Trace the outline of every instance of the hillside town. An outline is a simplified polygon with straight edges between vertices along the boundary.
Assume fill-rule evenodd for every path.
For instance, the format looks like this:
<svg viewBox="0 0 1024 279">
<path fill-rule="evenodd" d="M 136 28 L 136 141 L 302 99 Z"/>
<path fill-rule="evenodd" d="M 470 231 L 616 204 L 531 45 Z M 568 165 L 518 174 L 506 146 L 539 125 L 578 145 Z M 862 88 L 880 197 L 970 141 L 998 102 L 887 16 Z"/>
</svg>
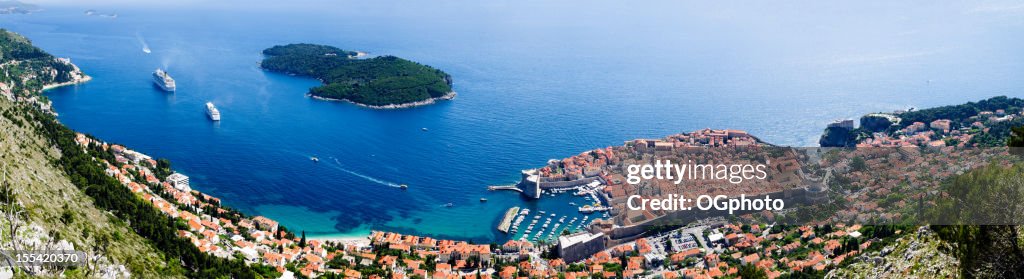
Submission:
<svg viewBox="0 0 1024 279">
<path fill-rule="evenodd" d="M 764 143 L 742 130 L 727 130 L 704 129 L 691 132 L 678 134 L 659 139 L 638 139 L 625 142 L 622 146 L 609 147 L 587 151 L 561 160 L 550 160 L 548 164 L 535 170 L 523 171 L 533 175 L 524 177 L 519 186 L 525 189 L 533 180 L 542 191 L 557 192 L 599 189 L 595 198 L 600 207 L 609 209 L 610 218 L 597 224 L 623 226 L 641 224 L 664 216 L 665 212 L 653 210 L 639 211 L 626 209 L 627 198 L 631 195 L 641 195 L 647 197 L 661 197 L 673 194 L 689 196 L 708 195 L 721 195 L 732 196 L 777 193 L 804 186 L 804 182 L 812 178 L 801 171 L 801 154 L 791 149 L 780 148 Z M 704 179 L 691 179 L 678 183 L 664 179 L 645 180 L 637 184 L 626 183 L 626 165 L 651 163 L 657 160 L 665 160 L 675 162 L 745 164 L 765 164 L 770 169 L 768 178 L 763 180 L 752 180 L 737 184 L 722 180 Z M 586 185 L 596 181 L 599 186 Z"/>
<path fill-rule="evenodd" d="M 219 199 L 191 189 L 188 176 L 178 173 L 173 173 L 162 179 L 158 177 L 158 162 L 147 155 L 128 149 L 123 146 L 99 141 L 80 133 L 76 135 L 75 141 L 87 151 L 109 152 L 113 160 L 99 159 L 106 168 L 105 173 L 114 178 L 142 199 L 152 204 L 157 210 L 177 220 L 179 236 L 190 240 L 199 250 L 222 258 L 241 257 L 248 263 L 258 263 L 272 266 L 282 273 L 287 272 L 285 265 L 305 260 L 306 264 L 295 269 L 307 275 L 325 271 L 323 258 L 327 256 L 327 247 L 323 242 L 312 240 L 305 244 L 305 239 L 296 239 L 293 234 L 280 230 L 277 222 L 262 216 L 245 218 L 222 207 Z M 96 158 L 108 157 L 100 155 Z"/>
<path fill-rule="evenodd" d="M 179 220 L 179 235 L 189 240 L 202 251 L 224 258 L 239 257 L 248 263 L 272 266 L 286 278 L 342 277 L 347 278 L 547 278 L 703 278 L 736 277 L 742 272 L 763 272 L 770 278 L 802 272 L 824 272 L 858 255 L 878 241 L 903 232 L 883 226 L 865 226 L 837 221 L 822 225 L 788 225 L 750 215 L 742 216 L 745 221 L 707 220 L 669 231 L 658 233 L 650 232 L 626 241 L 610 242 L 599 228 L 615 224 L 595 223 L 593 232 L 585 231 L 559 237 L 557 244 L 549 245 L 513 239 L 501 244 L 478 244 L 385 232 L 375 232 L 366 239 L 355 241 L 308 240 L 281 229 L 277 222 L 263 216 L 241 217 L 222 207 L 219 199 L 191 189 L 187 176 L 177 172 L 158 178 L 158 162 L 148 156 L 121 146 L 98 141 L 79 133 L 75 141 L 87 150 L 101 150 L 112 155 L 112 160 L 102 160 L 107 173 L 165 214 Z M 868 199 L 859 200 L 856 194 L 847 196 L 853 205 L 850 210 L 879 208 Z M 855 182 L 862 192 L 887 193 L 887 183 L 870 184 Z M 836 216 L 845 219 L 866 221 L 863 212 L 845 211 Z M 935 175 L 950 174 L 954 171 L 926 167 Z M 585 166 L 594 161 L 577 159 L 573 161 Z M 909 170 L 890 168 L 893 175 Z M 858 174 L 851 172 L 850 177 L 856 180 Z M 953 161 L 965 158 L 943 157 Z M 876 164 L 876 160 L 869 159 L 866 164 Z M 927 162 L 919 157 L 917 163 Z"/>
<path fill-rule="evenodd" d="M 609 213 L 577 230 L 563 232 L 553 241 L 534 241 L 524 238 L 485 244 L 378 231 L 359 239 L 309 240 L 285 229 L 272 219 L 262 216 L 250 217 L 222 205 L 219 199 L 192 189 L 187 175 L 173 172 L 164 163 L 120 145 L 106 143 L 78 132 L 75 142 L 105 167 L 105 173 L 162 213 L 175 219 L 179 237 L 186 238 L 202 252 L 223 258 L 244 260 L 246 264 L 270 266 L 285 278 L 682 278 L 793 277 L 800 274 L 821 276 L 851 260 L 870 260 L 864 253 L 879 250 L 908 231 L 928 230 L 920 210 L 930 206 L 944 179 L 987 164 L 1011 165 L 1014 161 L 1005 148 L 973 148 L 964 144 L 993 124 L 1018 119 L 1017 115 L 998 110 L 969 117 L 970 126 L 946 119 L 919 122 L 858 140 L 855 149 L 777 147 L 764 143 L 743 131 L 706 129 L 657 139 L 640 139 L 625 142 L 622 146 L 591 150 L 526 172 L 518 187 L 536 187 L 536 191 L 552 195 L 570 190 L 589 195 Z M 738 194 L 777 194 L 803 200 L 804 205 L 777 211 L 748 212 L 726 216 L 706 216 L 691 220 L 664 210 L 628 210 L 623 206 L 626 195 L 661 197 L 669 194 L 734 196 Z M 677 161 L 763 163 L 771 169 L 768 179 L 732 184 L 722 181 L 693 180 L 680 183 L 657 179 L 634 184 L 626 183 L 624 166 L 662 159 Z M 854 129 L 852 120 L 830 124 L 830 128 Z"/>
<path fill-rule="evenodd" d="M 683 276 L 697 278 L 737 274 L 739 266 L 750 264 L 779 275 L 784 271 L 818 269 L 834 265 L 868 247 L 870 239 L 861 240 L 860 225 L 831 228 L 805 226 L 787 228 L 762 224 L 750 226 L 718 222 L 714 224 L 683 228 L 658 235 L 640 238 L 586 255 L 572 255 L 581 259 L 569 262 L 555 255 L 572 253 L 573 247 L 563 244 L 591 234 L 587 232 L 559 237 L 562 246 L 543 246 L 527 241 L 511 240 L 501 244 L 474 244 L 463 241 L 444 240 L 376 231 L 364 241 L 338 241 L 306 240 L 279 229 L 278 223 L 263 216 L 235 218 L 215 217 L 231 213 L 220 206 L 220 200 L 192 189 L 186 176 L 177 172 L 158 179 L 157 161 L 148 156 L 121 146 L 98 141 L 83 134 L 78 134 L 75 141 L 87 150 L 101 150 L 112 155 L 113 161 L 102 160 L 107 173 L 165 214 L 179 221 L 179 235 L 189 240 L 202 251 L 221 257 L 240 257 L 250 264 L 262 264 L 274 267 L 285 277 L 302 277 L 335 276 L 347 278 L 473 278 L 563 277 L 567 278 L 604 277 L 635 278 L 653 276 L 672 278 Z"/>
<path fill-rule="evenodd" d="M 949 119 L 937 119 L 928 123 L 920 122 L 914 122 L 903 128 L 892 133 L 882 132 L 873 132 L 871 136 L 862 140 L 855 145 L 858 147 L 888 147 L 927 146 L 935 147 L 952 146 L 958 146 L 963 147 L 968 146 L 976 135 L 990 132 L 991 125 L 1013 121 L 1024 116 L 1024 111 L 1017 114 L 1007 113 L 1005 109 L 998 109 L 994 111 L 982 111 L 968 118 L 964 125 L 960 125 Z M 893 115 L 877 114 L 881 117 L 898 118 Z M 851 130 L 853 126 L 844 126 Z"/>
<path fill-rule="evenodd" d="M 523 277 L 572 278 L 702 278 L 739 277 L 741 272 L 763 272 L 769 279 L 796 273 L 823 273 L 872 248 L 872 244 L 902 234 L 902 230 L 876 224 L 898 220 L 911 207 L 908 199 L 890 197 L 921 197 L 938 186 L 939 179 L 978 165 L 1005 153 L 989 150 L 944 147 L 928 153 L 918 149 L 861 149 L 851 152 L 824 153 L 818 165 L 806 166 L 798 151 L 778 153 L 769 159 L 775 172 L 771 181 L 757 187 L 779 192 L 771 186 L 803 182 L 804 169 L 816 176 L 830 171 L 835 178 L 829 185 L 846 206 L 826 216 L 821 226 L 792 226 L 774 212 L 762 212 L 740 215 L 741 221 L 729 222 L 717 217 L 663 233 L 644 232 L 629 240 L 606 238 L 617 228 L 640 225 L 667 216 L 667 212 L 623 210 L 620 198 L 628 194 L 658 194 L 679 193 L 684 188 L 674 185 L 654 182 L 641 188 L 625 183 L 623 174 L 614 172 L 625 162 L 671 157 L 678 160 L 719 157 L 754 159 L 770 147 L 759 145 L 757 139 L 741 131 L 708 129 L 656 139 L 636 139 L 621 147 L 596 150 L 553 162 L 539 171 L 550 181 L 596 174 L 609 185 L 601 189 L 604 200 L 616 208 L 610 220 L 597 220 L 585 231 L 562 236 L 552 245 L 514 239 L 503 243 L 481 244 L 375 231 L 369 238 L 353 241 L 307 240 L 283 229 L 279 224 L 264 216 L 248 217 L 220 205 L 220 200 L 190 188 L 187 176 L 177 172 L 160 177 L 157 160 L 119 145 L 105 144 L 79 132 L 75 141 L 86 150 L 110 152 L 112 160 L 100 160 L 109 175 L 179 223 L 179 236 L 188 239 L 201 250 L 222 257 L 240 257 L 250 264 L 271 266 L 287 278 L 341 277 L 348 278 L 519 278 Z M 698 182 L 684 189 L 725 195 L 751 190 L 747 188 L 728 189 Z M 937 121 L 938 129 L 945 128 L 943 121 Z M 965 136 L 948 131 L 947 136 Z"/>
<path fill-rule="evenodd" d="M 1005 109 L 983 109 L 962 117 L 913 117 L 900 113 L 881 113 L 868 115 L 883 125 L 859 129 L 851 119 L 837 121 L 827 126 L 856 137 L 851 149 L 774 147 L 741 130 L 704 129 L 657 139 L 634 139 L 621 145 L 588 151 L 523 172 L 522 181 L 513 188 L 534 199 L 573 190 L 595 204 L 580 207 L 581 213 L 605 212 L 602 218 L 580 222 L 576 230 L 551 230 L 545 240 L 512 239 L 499 243 L 479 243 L 381 231 L 353 239 L 307 239 L 304 232 L 298 235 L 266 216 L 249 216 L 223 205 L 220 199 L 193 189 L 188 175 L 172 171 L 169 162 L 77 132 L 64 150 L 76 150 L 75 143 L 89 156 L 83 165 L 101 165 L 103 174 L 117 181 L 111 188 L 130 191 L 129 199 L 151 214 L 170 217 L 168 238 L 185 239 L 200 252 L 246 266 L 271 269 L 275 278 L 561 278 L 785 278 L 822 277 L 853 262 L 874 264 L 891 251 L 896 237 L 929 235 L 931 222 L 921 213 L 944 194 L 941 187 L 947 179 L 988 164 L 1008 167 L 1017 162 L 1004 148 L 976 148 L 989 141 L 1003 146 L 1003 138 L 978 139 L 1004 133 L 1009 122 L 1018 127 L 1024 115 L 1019 106 Z M 628 210 L 624 203 L 630 194 L 661 198 L 676 194 L 695 196 L 779 195 L 803 205 L 783 210 L 694 217 L 661 210 Z M 767 179 L 736 183 L 699 179 L 681 183 L 658 179 L 627 183 L 625 166 L 661 160 L 704 163 L 765 164 L 771 170 Z M 68 59 L 46 57 L 44 74 L 0 81 L 0 94 L 6 99 L 27 104 L 50 116 L 55 114 L 48 100 L 34 91 L 89 81 Z M 131 276 L 125 265 L 109 265 L 98 275 L 110 278 Z M 952 277 L 948 270 L 929 266 L 924 272 L 930 277 Z M 30 80 L 57 81 L 59 76 L 62 83 L 30 83 L 41 88 L 22 89 Z M 15 61 L 0 64 L 3 70 L 26 65 Z M 183 254 L 166 254 L 167 261 L 185 261 Z M 42 225 L 30 228 L 38 235 L 45 234 Z M 121 217 L 130 224 L 146 219 Z M 508 210 L 506 219 L 512 220 L 518 211 Z M 60 247 L 75 249 L 68 241 L 62 241 Z M 16 277 L 13 269 L 0 277 Z M 94 177 L 110 180 L 96 171 Z M 122 214 L 110 209 L 102 214 Z"/>
<path fill-rule="evenodd" d="M 691 226 L 643 238 L 601 250 L 579 261 L 566 262 L 563 258 L 545 258 L 546 249 L 560 249 L 564 247 L 538 247 L 529 242 L 510 240 L 500 245 L 491 245 L 492 252 L 447 253 L 445 249 L 435 249 L 420 238 L 392 233 L 377 232 L 372 237 L 375 249 L 384 249 L 399 256 L 386 255 L 376 259 L 388 270 L 393 270 L 393 278 L 628 278 L 705 278 L 738 277 L 741 268 L 753 268 L 766 272 L 768 278 L 776 278 L 784 274 L 821 271 L 833 267 L 871 247 L 876 232 L 874 228 L 866 229 L 859 225 L 813 226 L 745 225 L 717 222 L 709 225 Z M 436 261 L 425 267 L 422 259 Z M 562 242 L 574 236 L 564 236 Z"/>
</svg>

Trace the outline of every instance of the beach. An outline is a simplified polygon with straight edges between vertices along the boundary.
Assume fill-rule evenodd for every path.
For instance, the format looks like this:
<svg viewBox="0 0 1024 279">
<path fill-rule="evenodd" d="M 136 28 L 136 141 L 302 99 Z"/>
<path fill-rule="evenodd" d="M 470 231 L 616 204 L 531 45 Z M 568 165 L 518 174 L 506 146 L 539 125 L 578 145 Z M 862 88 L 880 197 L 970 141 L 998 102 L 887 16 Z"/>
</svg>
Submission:
<svg viewBox="0 0 1024 279">
<path fill-rule="evenodd" d="M 368 235 L 360 236 L 339 236 L 325 235 L 323 236 L 319 236 L 307 237 L 307 239 L 312 240 L 317 240 L 332 243 L 338 243 L 342 244 L 355 246 L 360 247 L 364 247 L 369 246 L 371 242 Z"/>
</svg>

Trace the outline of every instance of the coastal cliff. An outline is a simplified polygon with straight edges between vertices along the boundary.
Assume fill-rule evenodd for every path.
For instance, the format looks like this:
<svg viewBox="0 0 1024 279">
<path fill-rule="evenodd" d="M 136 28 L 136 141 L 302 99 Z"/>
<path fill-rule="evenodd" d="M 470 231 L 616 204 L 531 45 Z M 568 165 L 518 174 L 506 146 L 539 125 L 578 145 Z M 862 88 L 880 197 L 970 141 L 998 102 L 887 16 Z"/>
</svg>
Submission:
<svg viewBox="0 0 1024 279">
<path fill-rule="evenodd" d="M 58 59 L 32 46 L 25 37 L 6 31 L 0 31 L 0 91 L 4 96 L 0 101 L 0 130 L 4 136 L 0 140 L 0 212 L 0 250 L 16 249 L 37 250 L 46 249 L 83 251 L 88 257 L 86 266 L 72 269 L 64 267 L 25 269 L 0 269 L 0 277 L 21 276 L 51 276 L 121 278 L 132 276 L 151 277 L 182 277 L 179 269 L 165 261 L 163 254 L 141 237 L 123 220 L 116 217 L 96 204 L 100 202 L 79 189 L 59 164 L 62 154 L 40 130 L 45 126 L 43 118 L 52 118 L 49 102 L 39 94 L 43 88 L 87 81 L 88 77 L 66 59 Z"/>
<path fill-rule="evenodd" d="M 0 139 L 0 153 L 4 154 L 0 162 L 4 195 L 0 199 L 0 206 L 4 208 L 0 225 L 4 228 L 16 227 L 18 237 L 13 237 L 6 231 L 0 234 L 0 249 L 62 249 L 83 251 L 90 257 L 95 257 L 89 265 L 77 270 L 49 269 L 15 272 L 27 275 L 62 275 L 74 277 L 97 277 L 122 278 L 130 276 L 153 277 L 175 277 L 180 275 L 175 268 L 163 260 L 162 254 L 133 231 L 124 220 L 119 219 L 97 206 L 95 200 L 76 187 L 62 169 L 52 163 L 60 160 L 62 154 L 51 145 L 49 140 L 35 129 L 39 124 L 31 111 L 38 109 L 23 104 L 0 98 L 0 111 L 4 112 L 0 120 L 0 128 L 5 136 Z M 19 212 L 11 212 L 9 206 L 24 209 Z M 5 273 L 0 268 L 0 278 Z"/>
<path fill-rule="evenodd" d="M 856 134 L 852 130 L 841 127 L 829 127 L 824 130 L 823 134 L 819 140 L 819 145 L 822 147 L 853 147 L 856 143 Z"/>
<path fill-rule="evenodd" d="M 454 98 L 451 76 L 437 69 L 411 61 L 393 56 L 384 56 L 362 59 L 363 54 L 330 46 L 307 44 L 290 44 L 281 46 L 274 46 L 263 51 L 265 58 L 260 64 L 263 69 L 294 75 L 313 77 L 321 81 L 323 85 L 310 89 L 308 95 L 318 99 L 347 101 L 366 107 L 380 109 L 389 109 L 404 108 L 432 104 L 440 100 L 450 100 Z"/>
<path fill-rule="evenodd" d="M 74 132 L 59 122 L 42 93 L 43 89 L 89 81 L 88 77 L 67 59 L 59 59 L 32 45 L 30 41 L 20 35 L 0 30 L 0 88 L 6 97 L 0 98 L 0 130 L 5 135 L 0 140 L 0 226 L 0 250 L 60 250 L 81 253 L 78 266 L 51 265 L 39 266 L 18 265 L 13 268 L 0 268 L 0 278 L 42 277 L 95 278 L 264 278 L 278 277 L 282 274 L 257 262 L 250 264 L 240 259 L 211 255 L 194 244 L 195 239 L 185 238 L 182 231 L 190 225 L 159 211 L 153 194 L 144 195 L 132 190 L 146 188 L 160 189 L 156 176 L 164 176 L 171 171 L 166 160 L 139 160 L 146 165 L 129 165 L 122 155 L 115 155 L 116 146 L 105 143 L 83 144 L 89 136 Z M 204 210 L 215 212 L 220 219 L 209 218 L 202 224 L 213 226 L 212 220 L 231 220 L 237 213 L 227 208 L 207 206 L 202 208 L 190 207 L 193 212 Z M 182 212 L 182 216 L 195 213 Z"/>
<path fill-rule="evenodd" d="M 0 70 L 4 75 L 0 76 L 0 95 L 11 101 L 28 103 L 39 108 L 48 113 L 54 113 L 51 108 L 50 101 L 40 94 L 41 91 L 63 86 L 77 84 L 89 81 L 92 78 L 85 74 L 67 58 L 57 58 L 33 46 L 27 38 L 0 28 Z"/>
</svg>

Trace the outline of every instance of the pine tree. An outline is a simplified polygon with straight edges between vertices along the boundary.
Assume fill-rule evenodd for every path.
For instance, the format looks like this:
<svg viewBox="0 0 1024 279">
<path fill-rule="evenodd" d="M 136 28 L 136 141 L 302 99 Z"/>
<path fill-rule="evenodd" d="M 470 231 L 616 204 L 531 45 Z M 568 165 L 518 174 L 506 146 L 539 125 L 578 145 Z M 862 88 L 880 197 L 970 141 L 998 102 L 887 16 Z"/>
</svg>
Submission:
<svg viewBox="0 0 1024 279">
<path fill-rule="evenodd" d="M 1006 144 L 1010 147 L 1010 153 L 1020 156 L 1024 156 L 1024 126 L 1011 128 L 1011 135 Z"/>
</svg>

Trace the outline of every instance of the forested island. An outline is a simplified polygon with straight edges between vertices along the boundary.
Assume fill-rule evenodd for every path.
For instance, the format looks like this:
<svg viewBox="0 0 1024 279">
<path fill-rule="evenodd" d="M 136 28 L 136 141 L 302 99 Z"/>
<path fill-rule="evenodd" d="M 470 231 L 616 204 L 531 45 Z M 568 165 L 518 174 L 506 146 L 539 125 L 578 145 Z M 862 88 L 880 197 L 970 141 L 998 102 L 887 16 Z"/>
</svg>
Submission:
<svg viewBox="0 0 1024 279">
<path fill-rule="evenodd" d="M 438 100 L 452 99 L 455 95 L 451 88 L 452 82 L 450 75 L 438 69 L 394 56 L 383 56 L 366 59 L 359 59 L 360 53 L 326 45 L 306 44 L 291 44 L 276 46 L 263 50 L 265 57 L 261 64 L 262 69 L 294 75 L 314 77 L 322 81 L 323 85 L 311 88 L 308 94 L 316 98 L 347 101 L 372 108 L 400 108 L 430 104 Z"/>
</svg>

